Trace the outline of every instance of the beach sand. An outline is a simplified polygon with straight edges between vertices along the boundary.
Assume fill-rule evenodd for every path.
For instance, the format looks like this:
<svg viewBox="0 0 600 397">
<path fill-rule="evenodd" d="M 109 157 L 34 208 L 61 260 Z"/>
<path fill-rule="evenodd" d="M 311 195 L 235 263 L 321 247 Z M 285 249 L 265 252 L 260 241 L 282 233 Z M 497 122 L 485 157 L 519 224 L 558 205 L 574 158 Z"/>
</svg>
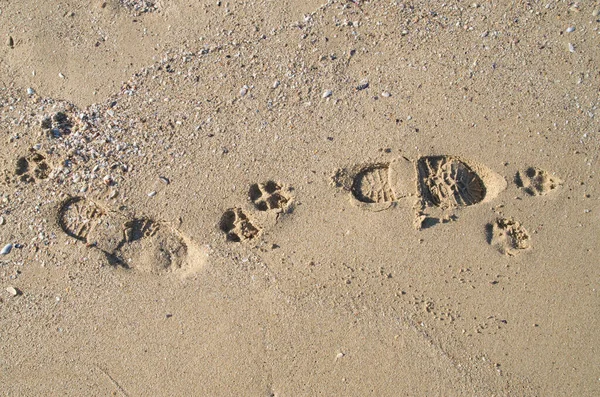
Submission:
<svg viewBox="0 0 600 397">
<path fill-rule="evenodd" d="M 255 1 L 130 0 L 22 2 L 0 1 L 0 123 L 5 143 L 0 151 L 1 182 L 0 217 L 0 390 L 4 395 L 243 396 L 600 396 L 599 268 L 600 204 L 599 164 L 600 2 L 336 1 Z"/>
</svg>

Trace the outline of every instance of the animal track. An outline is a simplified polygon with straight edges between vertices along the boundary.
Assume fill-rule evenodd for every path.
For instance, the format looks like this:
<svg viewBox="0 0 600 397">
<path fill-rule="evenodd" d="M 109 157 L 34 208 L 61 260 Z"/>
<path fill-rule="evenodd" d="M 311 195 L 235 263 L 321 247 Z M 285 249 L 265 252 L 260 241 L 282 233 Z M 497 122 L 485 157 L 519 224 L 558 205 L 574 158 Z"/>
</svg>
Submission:
<svg viewBox="0 0 600 397">
<path fill-rule="evenodd" d="M 273 181 L 267 181 L 266 183 L 252 184 L 249 190 L 249 197 L 256 209 L 260 211 L 275 210 L 284 210 L 288 205 L 290 201 L 290 197 L 284 192 L 281 185 Z"/>
<path fill-rule="evenodd" d="M 391 186 L 390 177 L 389 164 L 374 164 L 364 168 L 354 177 L 351 189 L 353 196 L 359 201 L 365 203 L 378 203 L 391 202 L 397 200 Z"/>
<path fill-rule="evenodd" d="M 41 123 L 41 127 L 48 137 L 53 138 L 57 138 L 61 136 L 70 134 L 73 126 L 73 123 L 69 117 L 63 112 L 56 112 L 53 116 L 49 116 L 44 118 Z"/>
<path fill-rule="evenodd" d="M 539 169 L 535 167 L 530 167 L 525 170 L 518 171 L 515 177 L 515 181 L 516 185 L 524 190 L 528 194 L 533 196 L 540 195 L 544 195 L 554 190 L 563 183 L 559 178 L 551 176 L 544 170 Z"/>
<path fill-rule="evenodd" d="M 47 164 L 45 156 L 44 156 L 32 148 L 28 156 L 24 156 L 17 159 L 14 173 L 21 182 L 31 182 L 37 180 L 42 180 L 48 178 L 50 171 L 50 166 Z"/>
<path fill-rule="evenodd" d="M 226 233 L 228 241 L 239 242 L 253 239 L 259 234 L 260 229 L 254 225 L 243 211 L 239 208 L 233 208 L 228 210 L 222 215 L 219 226 L 222 231 Z"/>
<path fill-rule="evenodd" d="M 487 225 L 486 228 L 488 243 L 496 247 L 500 252 L 509 256 L 514 256 L 522 251 L 530 248 L 530 236 L 526 229 L 518 222 L 511 218 L 498 218 L 495 222 Z"/>
<path fill-rule="evenodd" d="M 455 158 L 446 156 L 434 156 L 430 157 L 424 157 L 418 160 L 419 186 L 422 197 L 434 206 L 446 208 L 451 207 L 469 206 L 480 202 L 485 198 L 486 190 L 484 183 L 477 173 L 472 170 L 467 164 Z"/>
</svg>

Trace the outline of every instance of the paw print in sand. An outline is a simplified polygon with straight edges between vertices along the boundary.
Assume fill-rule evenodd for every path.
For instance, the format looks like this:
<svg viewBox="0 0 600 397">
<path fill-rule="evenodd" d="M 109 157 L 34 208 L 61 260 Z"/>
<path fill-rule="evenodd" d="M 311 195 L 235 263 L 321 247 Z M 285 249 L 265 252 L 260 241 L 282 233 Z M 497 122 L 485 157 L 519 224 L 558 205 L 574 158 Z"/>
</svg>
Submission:
<svg viewBox="0 0 600 397">
<path fill-rule="evenodd" d="M 290 197 L 287 192 L 285 192 L 281 185 L 273 181 L 268 181 L 264 183 L 257 183 L 250 186 L 249 193 L 249 197 L 257 210 L 261 211 L 276 210 L 280 210 L 282 211 L 286 209 L 290 201 Z"/>
</svg>

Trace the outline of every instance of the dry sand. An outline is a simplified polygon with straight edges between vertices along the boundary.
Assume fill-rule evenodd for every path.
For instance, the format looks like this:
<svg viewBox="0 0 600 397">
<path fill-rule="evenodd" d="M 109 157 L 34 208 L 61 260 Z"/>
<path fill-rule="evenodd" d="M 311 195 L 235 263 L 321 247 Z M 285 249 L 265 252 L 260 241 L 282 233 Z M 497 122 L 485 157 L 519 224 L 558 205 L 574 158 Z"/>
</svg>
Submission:
<svg viewBox="0 0 600 397">
<path fill-rule="evenodd" d="M 430 1 L 263 1 L 252 2 L 172 0 L 149 2 L 124 0 L 39 2 L 0 0 L 0 126 L 3 131 L 0 248 L 6 246 L 0 259 L 0 386 L 3 395 L 248 396 L 501 396 L 600 396 L 599 277 L 600 196 L 599 169 L 600 3 L 593 1 L 500 2 Z"/>
</svg>

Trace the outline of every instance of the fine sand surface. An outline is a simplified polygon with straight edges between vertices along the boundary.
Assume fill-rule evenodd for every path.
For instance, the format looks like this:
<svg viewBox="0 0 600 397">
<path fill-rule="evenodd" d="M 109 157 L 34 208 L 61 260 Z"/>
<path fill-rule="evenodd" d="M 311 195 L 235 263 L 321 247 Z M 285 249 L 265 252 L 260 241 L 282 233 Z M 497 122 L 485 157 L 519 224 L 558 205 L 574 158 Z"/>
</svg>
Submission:
<svg viewBox="0 0 600 397">
<path fill-rule="evenodd" d="M 446 1 L 296 1 L 114 0 L 0 1 L 0 127 L 3 135 L 0 163 L 0 392 L 12 396 L 66 395 L 81 396 L 600 396 L 600 181 L 600 18 L 598 1 Z"/>
</svg>

